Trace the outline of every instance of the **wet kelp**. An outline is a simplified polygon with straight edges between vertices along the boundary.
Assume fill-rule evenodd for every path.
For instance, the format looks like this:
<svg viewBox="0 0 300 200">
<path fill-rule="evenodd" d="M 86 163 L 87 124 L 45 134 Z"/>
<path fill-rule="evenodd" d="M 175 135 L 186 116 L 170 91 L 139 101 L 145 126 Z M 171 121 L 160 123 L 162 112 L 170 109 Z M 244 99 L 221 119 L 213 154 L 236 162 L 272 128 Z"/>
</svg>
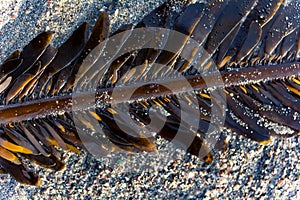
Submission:
<svg viewBox="0 0 300 200">
<path fill-rule="evenodd" d="M 101 126 L 106 137 L 118 147 L 127 151 L 155 151 L 154 136 L 144 135 L 142 131 L 138 132 L 121 119 L 123 114 L 119 112 L 108 102 L 118 81 L 122 82 L 122 90 L 126 92 L 137 82 L 144 84 L 137 88 L 129 101 L 118 102 L 118 108 L 129 107 L 129 112 L 125 113 L 141 127 L 151 123 L 150 108 L 156 106 L 165 112 L 157 112 L 157 119 L 165 122 L 156 133 L 169 141 L 175 139 L 180 143 L 175 137 L 179 130 L 193 139 L 184 147 L 188 153 L 198 156 L 201 148 L 204 153 L 201 157 L 208 163 L 212 162 L 212 155 L 204 142 L 213 122 L 213 131 L 221 133 L 224 128 L 228 129 L 262 143 L 268 143 L 273 136 L 290 137 L 297 134 L 300 129 L 299 121 L 300 103 L 300 80 L 298 75 L 300 71 L 299 6 L 296 1 L 283 1 L 251 0 L 233 1 L 213 1 L 205 3 L 186 4 L 180 12 L 172 9 L 172 2 L 165 3 L 147 15 L 136 25 L 124 25 L 111 34 L 109 30 L 109 19 L 107 13 L 102 13 L 91 32 L 88 23 L 83 23 L 64 44 L 57 49 L 50 44 L 53 36 L 52 32 L 42 32 L 20 51 L 13 52 L 0 67 L 0 117 L 1 121 L 0 134 L 0 164 L 2 172 L 8 173 L 18 181 L 25 184 L 36 185 L 40 184 L 40 179 L 32 172 L 28 170 L 23 161 L 26 158 L 46 168 L 57 170 L 64 169 L 59 148 L 78 152 L 82 149 L 87 150 L 83 143 L 80 131 L 84 129 L 93 132 L 97 132 L 90 120 L 97 120 Z M 108 66 L 99 66 L 98 71 L 93 71 L 88 67 L 80 72 L 80 68 L 92 50 L 108 38 L 118 34 L 124 35 L 123 39 L 115 42 L 121 47 L 128 38 L 128 31 L 145 27 L 160 27 L 177 31 L 184 34 L 198 43 L 198 47 L 189 50 L 186 40 L 182 40 L 176 53 L 158 49 L 148 48 L 131 51 L 119 57 Z M 95 92 L 96 103 L 91 111 L 83 102 L 76 111 L 82 115 L 74 115 L 74 103 L 73 98 L 75 84 L 79 91 Z M 216 66 L 222 82 L 221 94 L 213 99 L 211 93 L 217 88 L 210 88 L 202 76 Z M 170 82 L 177 87 L 176 93 L 152 81 L 163 80 L 174 71 L 183 76 L 171 76 Z M 191 128 L 188 122 L 181 119 L 183 115 L 195 119 L 199 125 L 196 129 Z M 191 85 L 192 91 L 179 87 L 183 78 Z M 224 117 L 224 121 L 213 121 L 212 109 L 220 116 Z M 89 81 L 96 79 L 97 84 L 96 91 L 92 90 Z M 188 59 L 181 56 L 181 52 L 189 52 Z M 85 135 L 88 141 L 93 141 L 93 135 Z M 79 93 L 79 98 L 84 99 L 86 93 Z M 157 68 L 154 63 L 162 64 L 163 68 Z M 199 110 L 195 115 L 194 108 Z M 125 132 L 120 126 L 127 128 Z M 193 63 L 197 58 L 198 64 Z"/>
</svg>

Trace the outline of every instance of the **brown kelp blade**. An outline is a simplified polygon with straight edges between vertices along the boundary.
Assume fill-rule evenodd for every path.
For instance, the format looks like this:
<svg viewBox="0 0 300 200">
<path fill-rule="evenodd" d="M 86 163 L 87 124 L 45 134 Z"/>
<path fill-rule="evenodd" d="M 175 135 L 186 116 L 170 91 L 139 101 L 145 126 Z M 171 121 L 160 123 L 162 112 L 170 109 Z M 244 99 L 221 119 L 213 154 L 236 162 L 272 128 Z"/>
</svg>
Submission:
<svg viewBox="0 0 300 200">
<path fill-rule="evenodd" d="M 25 166 L 21 164 L 19 165 L 12 163 L 9 161 L 0 157 L 0 162 L 1 166 L 5 172 L 10 174 L 14 179 L 21 183 L 25 184 L 38 186 L 41 184 L 41 180 L 32 172 L 28 171 L 28 170 Z"/>
</svg>

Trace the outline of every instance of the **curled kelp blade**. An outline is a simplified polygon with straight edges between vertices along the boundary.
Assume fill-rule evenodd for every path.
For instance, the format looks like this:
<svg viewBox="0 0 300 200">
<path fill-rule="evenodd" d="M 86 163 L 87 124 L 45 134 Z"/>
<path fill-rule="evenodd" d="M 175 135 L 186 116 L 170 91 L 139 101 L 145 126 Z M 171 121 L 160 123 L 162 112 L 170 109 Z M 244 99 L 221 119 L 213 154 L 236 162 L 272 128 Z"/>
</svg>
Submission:
<svg viewBox="0 0 300 200">
<path fill-rule="evenodd" d="M 0 157 L 0 162 L 1 166 L 5 173 L 9 173 L 13 178 L 19 182 L 24 184 L 33 185 L 37 186 L 41 184 L 41 180 L 32 172 L 31 172 L 22 164 L 16 164 L 2 157 Z"/>
<path fill-rule="evenodd" d="M 82 129 L 88 130 L 85 134 L 89 145 L 93 145 L 93 136 L 88 134 L 97 132 L 97 126 L 102 127 L 104 134 L 111 143 L 123 150 L 136 152 L 156 150 L 154 136 L 140 130 L 149 125 L 149 132 L 155 132 L 190 153 L 204 159 L 208 163 L 212 162 L 213 158 L 206 140 L 211 131 L 218 132 L 225 128 L 264 144 L 270 141 L 273 136 L 290 137 L 299 132 L 299 101 L 300 91 L 299 66 L 300 45 L 299 26 L 299 6 L 297 1 L 267 0 L 243 1 L 232 0 L 223 2 L 218 0 L 205 3 L 186 4 L 179 13 L 172 10 L 172 1 L 165 3 L 144 17 L 136 26 L 126 25 L 110 35 L 108 15 L 102 12 L 91 33 L 86 23 L 80 26 L 64 44 L 57 49 L 49 44 L 53 34 L 49 32 L 41 33 L 21 51 L 17 51 L 11 54 L 0 67 L 0 84 L 1 100 L 0 117 L 2 121 L 0 129 L 0 165 L 3 172 L 11 174 L 17 181 L 37 186 L 41 181 L 22 164 L 22 158 L 26 158 L 44 167 L 58 171 L 65 167 L 61 159 L 61 152 L 57 147 L 79 153 L 81 149 L 88 150 L 82 140 Z M 87 63 L 93 65 L 97 60 L 88 56 L 91 51 L 108 38 L 120 34 L 122 38 L 114 43 L 120 49 L 127 45 L 131 38 L 129 32 L 137 28 L 148 28 L 151 27 L 162 27 L 180 32 L 186 35 L 177 44 L 176 52 L 162 50 L 170 45 L 174 35 L 165 30 L 160 31 L 166 36 L 161 42 L 161 49 L 144 48 L 131 51 L 119 57 L 109 66 L 98 66 L 96 72 L 89 66 L 82 71 L 81 66 Z M 75 85 L 81 91 L 93 91 L 94 83 L 98 83 L 96 90 L 96 101 L 101 104 L 91 111 L 84 103 L 76 113 L 72 112 L 72 94 Z M 130 89 L 138 83 L 144 86 L 137 89 L 130 100 L 114 105 L 107 101 L 119 82 L 124 89 Z M 219 95 L 213 94 L 204 79 L 200 79 L 202 73 L 211 72 L 216 66 L 220 71 L 220 76 L 224 82 L 224 88 L 220 88 Z M 176 93 L 151 82 L 163 82 L 167 79 L 179 88 Z M 152 108 L 156 108 L 155 118 L 165 122 L 162 127 L 151 123 L 152 119 L 149 114 Z M 179 87 L 181 81 L 187 81 L 193 88 L 189 91 Z M 224 123 L 215 120 L 213 113 L 224 117 Z M 130 118 L 139 129 L 134 129 L 132 125 L 125 120 L 126 116 Z M 195 40 L 200 45 L 190 47 L 189 38 Z M 98 51 L 106 49 L 105 42 Z M 116 108 L 129 108 L 121 112 Z M 179 138 L 180 133 L 189 139 Z M 90 123 L 93 119 L 97 124 Z"/>
</svg>

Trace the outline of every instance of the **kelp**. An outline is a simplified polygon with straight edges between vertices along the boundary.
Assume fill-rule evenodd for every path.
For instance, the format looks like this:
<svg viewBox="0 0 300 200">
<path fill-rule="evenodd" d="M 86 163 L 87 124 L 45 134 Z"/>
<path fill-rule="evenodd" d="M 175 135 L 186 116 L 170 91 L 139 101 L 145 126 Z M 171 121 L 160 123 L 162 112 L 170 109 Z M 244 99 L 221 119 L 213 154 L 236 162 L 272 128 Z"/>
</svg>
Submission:
<svg viewBox="0 0 300 200">
<path fill-rule="evenodd" d="M 52 46 L 51 42 L 54 32 L 42 32 L 20 51 L 13 52 L 0 67 L 0 161 L 1 171 L 9 174 L 19 182 L 32 185 L 38 185 L 42 182 L 34 173 L 28 170 L 23 161 L 26 158 L 46 168 L 57 170 L 65 168 L 58 147 L 76 152 L 89 149 L 86 145 L 92 144 L 96 137 L 82 132 L 96 133 L 98 129 L 92 121 L 97 121 L 106 137 L 118 148 L 131 152 L 155 151 L 154 137 L 134 128 L 133 124 L 126 122 L 126 117 L 134 121 L 141 129 L 150 124 L 152 130 L 165 139 L 173 141 L 190 153 L 200 157 L 210 164 L 214 158 L 204 141 L 212 131 L 221 134 L 224 128 L 245 136 L 263 144 L 268 143 L 272 137 L 291 137 L 299 133 L 300 91 L 300 73 L 299 6 L 296 1 L 266 0 L 220 1 L 214 0 L 207 3 L 186 4 L 181 11 L 173 11 L 171 1 L 163 4 L 148 14 L 136 25 L 125 25 L 110 34 L 109 19 L 107 13 L 101 13 L 93 29 L 86 22 L 77 28 L 67 41 L 58 48 Z M 169 40 L 161 39 L 162 47 L 168 47 L 174 36 L 166 31 L 173 30 L 186 36 L 175 44 L 176 51 L 172 52 L 162 49 L 148 48 L 134 49 L 118 57 L 107 66 L 91 67 L 98 61 L 89 58 L 98 47 L 105 49 L 108 44 L 121 49 L 129 43 L 134 29 L 151 28 L 162 31 Z M 119 99 L 116 105 L 112 105 L 110 100 L 116 90 L 125 94 L 135 89 L 129 99 Z M 164 122 L 161 128 L 158 123 L 152 123 L 150 110 L 158 106 L 154 119 Z M 190 50 L 189 37 L 199 45 Z M 122 39 L 112 42 L 105 42 L 116 35 Z M 222 85 L 209 85 L 217 77 Z M 151 40 L 136 41 L 142 46 Z M 183 82 L 187 82 L 191 88 L 183 87 Z M 96 97 L 92 101 L 88 99 L 92 93 Z M 172 89 L 162 86 L 167 84 L 172 85 Z M 74 93 L 78 102 L 74 106 Z M 190 122 L 198 126 L 191 128 Z M 182 140 L 178 136 L 180 130 L 180 136 L 186 137 Z M 90 62 L 83 70 L 82 66 Z M 222 119 L 216 119 L 215 113 Z"/>
</svg>

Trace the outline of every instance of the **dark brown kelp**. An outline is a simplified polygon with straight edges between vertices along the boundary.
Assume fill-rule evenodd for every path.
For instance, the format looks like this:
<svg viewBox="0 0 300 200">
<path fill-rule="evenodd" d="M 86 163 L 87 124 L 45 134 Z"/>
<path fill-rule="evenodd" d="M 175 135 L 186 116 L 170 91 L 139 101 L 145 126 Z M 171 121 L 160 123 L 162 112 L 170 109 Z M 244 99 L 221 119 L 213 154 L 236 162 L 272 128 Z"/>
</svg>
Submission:
<svg viewBox="0 0 300 200">
<path fill-rule="evenodd" d="M 128 115 L 142 126 L 150 123 L 149 110 L 154 104 L 165 110 L 165 115 L 158 114 L 158 119 L 166 119 L 163 127 L 156 132 L 167 140 L 173 140 L 180 126 L 184 134 L 192 136 L 192 141 L 186 148 L 187 152 L 199 156 L 200 147 L 204 149 L 206 162 L 212 162 L 212 156 L 203 141 L 212 121 L 212 105 L 220 106 L 219 113 L 225 118 L 224 123 L 215 125 L 213 129 L 221 134 L 223 127 L 262 143 L 267 143 L 273 136 L 290 137 L 298 133 L 300 129 L 299 119 L 300 105 L 300 66 L 299 59 L 300 55 L 299 6 L 296 1 L 269 0 L 250 0 L 224 2 L 214 1 L 207 3 L 188 4 L 178 13 L 171 9 L 172 2 L 165 3 L 147 15 L 134 27 L 130 24 L 120 28 L 115 33 L 109 33 L 109 22 L 107 14 L 102 12 L 91 33 L 88 24 L 82 24 L 60 48 L 56 49 L 50 44 L 53 33 L 49 32 L 41 33 L 20 51 L 13 52 L 0 67 L 0 92 L 1 97 L 0 118 L 1 122 L 0 133 L 0 171 L 8 173 L 18 181 L 26 184 L 37 185 L 41 182 L 33 172 L 29 172 L 21 159 L 27 158 L 44 167 L 60 171 L 64 166 L 60 153 L 56 147 L 77 152 L 81 149 L 85 149 L 75 125 L 74 118 L 92 132 L 96 132 L 89 119 L 96 119 L 101 125 L 106 136 L 117 146 L 128 151 L 155 151 L 154 139 L 135 131 L 130 125 L 118 119 L 122 114 L 113 109 L 106 100 L 112 93 L 116 84 L 121 79 L 124 83 L 122 91 L 129 91 L 135 80 L 143 81 L 147 75 L 152 80 L 164 78 L 170 67 L 184 76 L 166 80 L 176 88 L 176 93 L 158 84 L 146 83 L 134 92 L 129 102 L 119 102 L 119 107 L 130 106 Z M 182 33 L 198 42 L 197 54 L 191 54 L 188 60 L 179 56 L 180 52 L 189 50 L 184 39 L 178 48 L 178 52 L 174 53 L 158 49 L 140 49 L 121 56 L 108 67 L 100 68 L 98 72 L 104 73 L 97 82 L 96 101 L 103 103 L 90 112 L 87 105 L 81 103 L 76 111 L 84 115 L 76 116 L 72 113 L 73 105 L 72 97 L 75 81 L 81 90 L 86 92 L 79 97 L 84 100 L 91 88 L 86 79 L 98 79 L 88 68 L 78 76 L 78 71 L 87 56 L 98 44 L 111 36 L 124 33 L 124 40 L 115 43 L 126 43 L 126 30 L 143 27 L 161 27 L 171 29 Z M 209 72 L 212 67 L 211 60 L 216 64 L 225 87 L 219 88 L 224 92 L 214 103 L 209 89 L 200 73 Z M 196 130 L 190 128 L 188 123 L 180 119 L 183 114 L 190 115 L 190 119 L 196 119 L 199 126 Z M 192 108 L 181 106 L 182 101 L 199 105 L 199 115 L 193 115 Z M 183 77 L 192 86 L 194 91 L 189 91 L 179 87 Z M 152 67 L 153 63 L 163 64 L 166 68 L 157 70 Z M 120 123 L 126 127 L 130 135 L 119 127 Z M 202 45 L 210 57 L 200 52 Z M 198 59 L 200 66 L 191 64 L 194 59 Z M 222 110 L 221 103 L 226 103 L 226 109 Z M 135 67 L 146 66 L 140 70 Z M 191 92 L 197 98 L 192 98 Z"/>
</svg>

